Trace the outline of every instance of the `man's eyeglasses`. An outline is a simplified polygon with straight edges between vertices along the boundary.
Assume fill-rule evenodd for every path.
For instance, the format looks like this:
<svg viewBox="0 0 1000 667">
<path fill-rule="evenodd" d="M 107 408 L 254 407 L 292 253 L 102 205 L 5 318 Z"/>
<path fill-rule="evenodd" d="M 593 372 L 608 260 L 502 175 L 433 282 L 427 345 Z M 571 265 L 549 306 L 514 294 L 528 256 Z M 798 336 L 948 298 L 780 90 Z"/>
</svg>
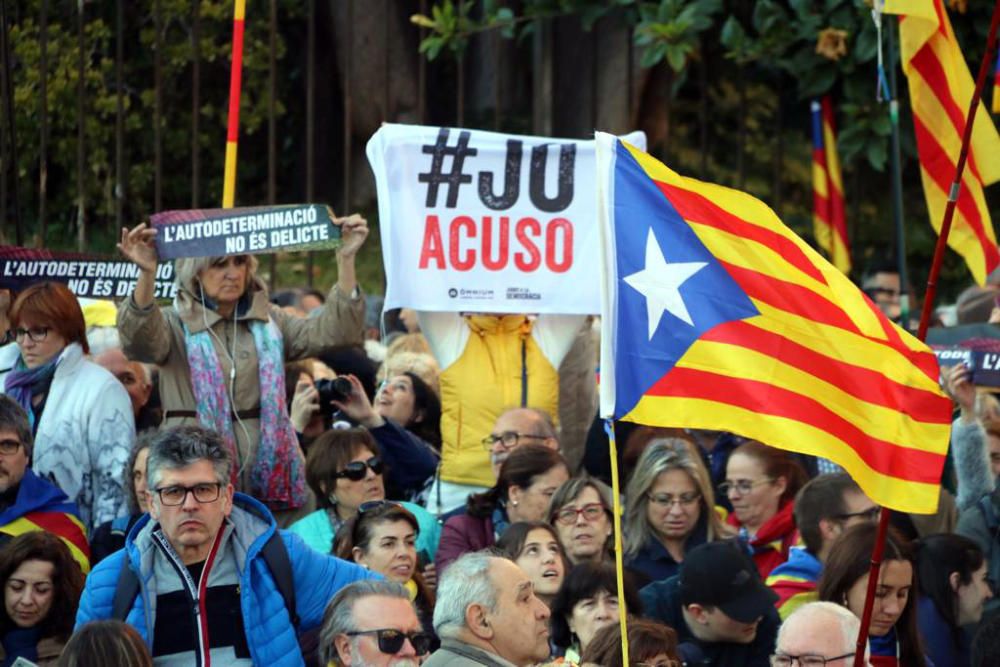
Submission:
<svg viewBox="0 0 1000 667">
<path fill-rule="evenodd" d="M 383 473 L 384 465 L 379 456 L 373 456 L 366 461 L 353 461 L 347 464 L 344 469 L 338 472 L 334 475 L 334 479 L 345 478 L 352 481 L 359 481 L 365 478 L 369 468 L 375 476 Z"/>
<path fill-rule="evenodd" d="M 51 330 L 51 327 L 33 327 L 29 329 L 21 328 L 12 329 L 13 336 L 17 342 L 22 342 L 26 336 L 30 338 L 35 343 L 44 341 Z"/>
<path fill-rule="evenodd" d="M 160 499 L 161 504 L 165 506 L 182 506 L 186 500 L 188 493 L 192 494 L 198 503 L 208 503 L 215 502 L 220 496 L 222 484 L 215 481 L 215 483 L 201 483 L 191 486 L 174 485 L 154 489 Z"/>
<path fill-rule="evenodd" d="M 700 500 L 701 496 L 700 492 L 691 492 L 674 496 L 670 494 L 649 494 L 648 499 L 654 504 L 664 507 L 671 507 L 677 505 L 684 508 L 689 507 Z"/>
<path fill-rule="evenodd" d="M 499 442 L 504 449 L 510 449 L 516 447 L 521 438 L 541 440 L 545 440 L 547 436 L 534 435 L 532 434 L 520 433 L 513 431 L 506 431 L 500 434 L 491 434 L 482 439 L 482 443 L 486 449 L 490 449 Z"/>
<path fill-rule="evenodd" d="M 19 440 L 9 439 L 0 440 L 0 455 L 8 456 L 16 454 L 22 445 L 22 444 Z"/>
<path fill-rule="evenodd" d="M 585 520 L 589 522 L 596 521 L 605 514 L 605 509 L 603 505 L 599 503 L 588 503 L 579 508 L 573 507 L 566 507 L 558 511 L 555 516 L 556 521 L 564 525 L 571 525 L 576 523 L 578 516 L 582 515 Z"/>
<path fill-rule="evenodd" d="M 802 667 L 823 667 L 831 662 L 855 656 L 854 651 L 842 655 L 828 658 L 823 656 L 814 654 L 796 655 L 791 655 L 780 653 L 771 656 L 770 663 L 773 667 L 790 667 L 796 662 Z"/>
<path fill-rule="evenodd" d="M 877 506 L 868 509 L 856 512 L 838 514 L 833 517 L 842 520 L 847 520 L 856 517 L 860 517 L 872 521 L 878 521 L 881 510 L 881 507 Z"/>
<path fill-rule="evenodd" d="M 732 482 L 728 481 L 718 486 L 720 492 L 725 495 L 732 493 L 737 493 L 742 496 L 749 493 L 757 486 L 772 483 L 774 479 L 768 478 L 766 479 L 753 481 L 744 479 L 738 480 Z"/>
<path fill-rule="evenodd" d="M 346 636 L 357 636 L 369 634 L 376 634 L 379 651 L 385 654 L 397 654 L 402 648 L 405 641 L 409 640 L 416 654 L 421 655 L 428 653 L 432 642 L 431 635 L 422 631 L 407 633 L 394 629 L 378 629 L 372 630 L 346 632 Z"/>
</svg>

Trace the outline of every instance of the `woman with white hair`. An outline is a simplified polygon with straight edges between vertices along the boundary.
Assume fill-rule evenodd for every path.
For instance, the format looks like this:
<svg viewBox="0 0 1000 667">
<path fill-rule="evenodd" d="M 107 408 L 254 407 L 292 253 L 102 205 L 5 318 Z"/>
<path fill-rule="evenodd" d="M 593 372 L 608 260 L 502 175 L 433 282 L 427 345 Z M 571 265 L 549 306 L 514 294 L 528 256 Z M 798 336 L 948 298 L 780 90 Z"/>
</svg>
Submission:
<svg viewBox="0 0 1000 667">
<path fill-rule="evenodd" d="M 365 305 L 355 276 L 355 258 L 368 233 L 367 221 L 355 215 L 334 221 L 341 227 L 342 242 L 337 254 L 338 279 L 320 313 L 308 319 L 295 317 L 270 304 L 265 284 L 256 276 L 257 260 L 253 255 L 177 259 L 175 266 L 177 293 L 172 308 L 159 308 L 154 302 L 155 275 L 159 259 L 154 242 L 156 230 L 141 224 L 131 230 L 123 228 L 119 250 L 141 268 L 135 291 L 119 308 L 118 325 L 123 347 L 129 358 L 161 366 L 159 385 L 164 414 L 163 427 L 194 423 L 219 431 L 234 457 L 233 482 L 238 490 L 248 492 L 276 511 L 300 508 L 307 500 L 303 458 L 287 412 L 283 363 L 314 356 L 334 345 L 361 342 Z"/>
</svg>

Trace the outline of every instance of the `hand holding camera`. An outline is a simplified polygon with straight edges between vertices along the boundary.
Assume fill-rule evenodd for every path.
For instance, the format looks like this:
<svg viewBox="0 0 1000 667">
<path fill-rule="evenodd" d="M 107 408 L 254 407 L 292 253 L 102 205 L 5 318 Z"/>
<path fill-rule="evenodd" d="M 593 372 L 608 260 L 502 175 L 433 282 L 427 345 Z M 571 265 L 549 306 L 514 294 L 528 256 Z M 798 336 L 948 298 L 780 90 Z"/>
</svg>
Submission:
<svg viewBox="0 0 1000 667">
<path fill-rule="evenodd" d="M 382 417 L 376 413 L 360 381 L 355 375 L 346 375 L 337 377 L 331 380 L 321 380 L 316 382 L 320 408 L 330 414 L 336 409 L 353 421 L 367 428 L 375 428 L 384 424 Z"/>
</svg>

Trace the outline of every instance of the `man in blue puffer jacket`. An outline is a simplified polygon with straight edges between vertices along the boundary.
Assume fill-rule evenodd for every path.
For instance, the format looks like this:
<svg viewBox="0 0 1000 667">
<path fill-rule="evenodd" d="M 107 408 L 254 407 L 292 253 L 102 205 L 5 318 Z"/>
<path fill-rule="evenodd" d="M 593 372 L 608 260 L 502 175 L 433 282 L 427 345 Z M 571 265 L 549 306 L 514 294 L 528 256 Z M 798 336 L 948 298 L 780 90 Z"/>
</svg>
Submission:
<svg viewBox="0 0 1000 667">
<path fill-rule="evenodd" d="M 124 548 L 101 562 L 88 577 L 77 615 L 77 628 L 90 620 L 111 618 L 123 567 L 129 567 L 139 585 L 125 620 L 144 637 L 157 665 L 266 665 L 270 667 L 297 667 L 304 664 L 291 614 L 262 550 L 277 529 L 273 517 L 265 506 L 247 495 L 235 494 L 231 479 L 232 458 L 217 433 L 198 427 L 179 427 L 162 432 L 151 444 L 146 473 L 151 494 L 150 515 L 142 518 L 129 533 Z M 278 530 L 290 566 L 299 631 L 307 631 L 321 625 L 325 606 L 340 588 L 356 580 L 377 577 L 357 565 L 311 550 L 295 535 Z"/>
</svg>

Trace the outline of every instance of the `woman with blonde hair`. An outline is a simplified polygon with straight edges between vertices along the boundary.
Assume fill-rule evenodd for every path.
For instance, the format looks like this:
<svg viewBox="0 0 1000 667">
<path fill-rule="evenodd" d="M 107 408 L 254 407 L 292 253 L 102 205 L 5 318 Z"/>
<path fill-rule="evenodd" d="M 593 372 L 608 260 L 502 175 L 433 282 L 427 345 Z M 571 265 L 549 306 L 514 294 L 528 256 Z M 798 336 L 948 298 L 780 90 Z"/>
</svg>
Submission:
<svg viewBox="0 0 1000 667">
<path fill-rule="evenodd" d="M 687 550 L 704 543 L 732 536 L 733 531 L 726 527 L 716 510 L 714 493 L 709 474 L 693 444 L 681 438 L 661 438 L 652 441 L 642 453 L 627 488 L 624 533 L 624 555 L 627 568 L 651 581 L 666 579 L 676 574 Z"/>
<path fill-rule="evenodd" d="M 119 307 L 118 324 L 122 345 L 129 358 L 160 366 L 159 389 L 164 411 L 163 428 L 194 423 L 219 431 L 234 461 L 232 481 L 237 489 L 255 496 L 273 511 L 298 509 L 307 503 L 304 461 L 286 405 L 284 363 L 314 356 L 340 343 L 361 343 L 365 305 L 356 280 L 355 257 L 368 234 L 367 221 L 356 215 L 334 221 L 341 229 L 341 245 L 337 252 L 338 279 L 323 307 L 313 318 L 298 318 L 269 303 L 267 287 L 256 274 L 258 263 L 254 255 L 184 258 L 175 261 L 177 292 L 172 308 L 159 308 L 154 301 L 155 277 L 159 260 L 154 242 L 157 231 L 141 224 L 131 230 L 123 229 L 118 249 L 141 269 L 133 294 Z"/>
</svg>

